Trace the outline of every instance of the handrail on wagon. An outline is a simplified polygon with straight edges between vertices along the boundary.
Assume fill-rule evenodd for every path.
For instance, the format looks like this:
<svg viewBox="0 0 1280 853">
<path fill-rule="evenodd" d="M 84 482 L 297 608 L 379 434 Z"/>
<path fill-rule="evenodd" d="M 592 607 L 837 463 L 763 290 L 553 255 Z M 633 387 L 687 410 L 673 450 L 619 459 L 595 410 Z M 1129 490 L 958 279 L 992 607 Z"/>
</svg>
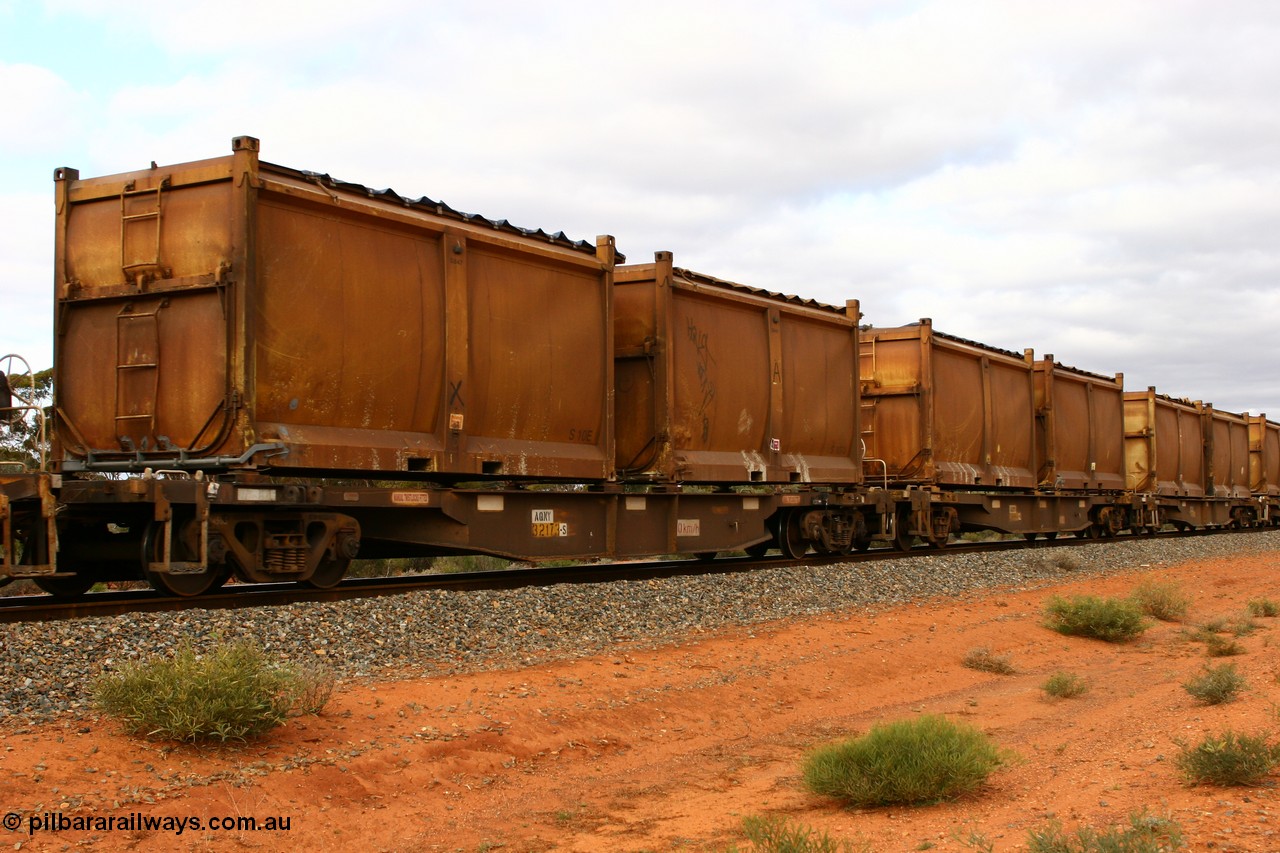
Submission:
<svg viewBox="0 0 1280 853">
<path fill-rule="evenodd" d="M 39 470 L 47 470 L 47 429 L 44 409 L 38 405 L 38 394 L 34 370 L 23 356 L 11 353 L 0 356 L 0 404 L 0 424 L 12 426 L 28 412 L 35 412 L 38 433 L 37 442 L 37 449 L 39 460 Z M 16 376 L 27 376 L 30 381 L 29 397 L 24 398 L 19 392 L 19 386 L 11 385 L 9 380 Z M 20 363 L 25 373 L 15 374 L 13 368 L 15 362 Z"/>
</svg>

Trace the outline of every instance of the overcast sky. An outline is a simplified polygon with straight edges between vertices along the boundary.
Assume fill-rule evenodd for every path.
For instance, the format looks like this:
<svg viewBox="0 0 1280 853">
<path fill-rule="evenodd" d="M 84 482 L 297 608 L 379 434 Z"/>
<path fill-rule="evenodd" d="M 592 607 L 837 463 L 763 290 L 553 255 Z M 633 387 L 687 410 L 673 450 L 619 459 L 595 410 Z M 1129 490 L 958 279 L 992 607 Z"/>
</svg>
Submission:
<svg viewBox="0 0 1280 853">
<path fill-rule="evenodd" d="M 954 2 L 504 2 L 200 0 L 0 0 L 0 352 L 22 352 L 40 368 L 52 362 L 53 169 L 70 165 L 85 177 L 227 154 L 234 135 L 259 136 L 262 159 L 416 197 L 426 195 L 462 210 L 584 239 L 609 232 L 633 263 L 673 250 L 677 266 L 836 304 L 860 298 L 866 322 L 891 327 L 931 316 L 938 330 L 1019 352 L 1027 347 L 1098 374 L 1126 373 L 1126 386 L 1212 402 L 1220 409 L 1280 414 L 1280 7 L 1272 0 L 1238 2 L 966 0 Z"/>
</svg>

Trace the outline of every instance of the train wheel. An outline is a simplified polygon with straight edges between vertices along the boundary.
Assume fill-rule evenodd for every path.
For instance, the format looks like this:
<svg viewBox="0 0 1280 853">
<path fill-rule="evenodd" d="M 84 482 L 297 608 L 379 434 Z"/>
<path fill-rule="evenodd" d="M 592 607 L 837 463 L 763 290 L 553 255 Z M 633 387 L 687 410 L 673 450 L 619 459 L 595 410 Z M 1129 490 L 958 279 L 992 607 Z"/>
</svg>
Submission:
<svg viewBox="0 0 1280 853">
<path fill-rule="evenodd" d="M 914 537 L 909 533 L 910 523 L 910 514 L 906 511 L 901 511 L 896 514 L 893 544 L 896 549 L 900 551 L 907 551 L 911 550 Z"/>
<path fill-rule="evenodd" d="M 302 582 L 306 586 L 322 589 L 329 589 L 336 585 L 346 574 L 351 563 L 351 559 L 327 558 L 320 562 L 315 571 L 310 577 Z"/>
<path fill-rule="evenodd" d="M 766 541 L 754 544 L 749 546 L 744 549 L 747 555 L 756 559 L 760 559 L 764 557 L 770 549 L 775 546 L 773 542 L 766 540 Z"/>
<path fill-rule="evenodd" d="M 142 568 L 145 579 L 158 591 L 177 597 L 193 597 L 218 588 L 230 577 L 229 569 L 209 566 L 202 572 L 176 574 L 153 571 L 149 566 L 159 556 L 161 539 L 160 524 L 149 524 L 142 541 Z M 175 535 L 171 555 L 175 560 L 190 559 L 181 541 L 181 537 Z"/>
<path fill-rule="evenodd" d="M 792 559 L 802 559 L 809 549 L 809 541 L 804 538 L 801 526 L 799 513 L 791 513 L 781 521 L 778 538 L 778 544 L 784 557 Z"/>
<path fill-rule="evenodd" d="M 1057 539 L 1058 535 L 1058 531 L 1052 531 L 1045 534 L 1045 538 L 1049 541 L 1053 541 Z"/>
<path fill-rule="evenodd" d="M 70 599 L 79 597 L 88 591 L 95 583 L 93 577 L 78 573 L 69 577 L 54 577 L 34 578 L 34 583 L 43 591 L 59 599 Z"/>
<path fill-rule="evenodd" d="M 1035 541 L 1038 535 L 1039 534 L 1030 532 L 1022 534 L 1026 541 Z"/>
</svg>

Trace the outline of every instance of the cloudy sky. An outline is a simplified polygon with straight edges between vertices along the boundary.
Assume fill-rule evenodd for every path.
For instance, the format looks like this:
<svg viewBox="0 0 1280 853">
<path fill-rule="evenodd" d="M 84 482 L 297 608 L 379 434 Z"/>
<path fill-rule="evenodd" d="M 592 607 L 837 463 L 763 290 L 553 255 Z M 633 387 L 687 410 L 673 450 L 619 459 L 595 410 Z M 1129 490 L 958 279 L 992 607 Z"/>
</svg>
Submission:
<svg viewBox="0 0 1280 853">
<path fill-rule="evenodd" d="M 942 331 L 1018 352 L 1027 347 L 1096 373 L 1125 372 L 1127 387 L 1210 401 L 1223 410 L 1280 412 L 1280 6 L 1267 0 L 1222 3 L 1142 0 L 894 2 L 507 2 L 200 0 L 0 0 L 0 352 L 21 351 L 39 367 L 50 364 L 54 167 L 71 166 L 90 176 L 226 154 L 234 135 L 258 136 L 266 160 L 416 197 L 426 195 L 467 211 L 585 239 L 609 232 L 633 262 L 672 250 L 678 266 L 837 304 L 861 298 L 866 322 L 893 327 L 928 315 Z"/>
</svg>

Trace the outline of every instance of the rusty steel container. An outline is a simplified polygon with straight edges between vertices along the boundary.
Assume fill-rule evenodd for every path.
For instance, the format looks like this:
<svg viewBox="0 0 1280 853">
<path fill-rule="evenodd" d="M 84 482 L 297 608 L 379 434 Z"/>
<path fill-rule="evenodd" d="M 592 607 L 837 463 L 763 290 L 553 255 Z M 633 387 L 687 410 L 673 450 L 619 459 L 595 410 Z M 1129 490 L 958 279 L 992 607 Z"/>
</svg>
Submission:
<svg viewBox="0 0 1280 853">
<path fill-rule="evenodd" d="M 458 212 L 428 198 L 413 199 L 259 161 L 257 139 L 238 137 L 229 156 L 90 179 L 70 169 L 57 169 L 56 379 L 60 451 L 64 469 L 221 468 L 402 473 L 456 479 L 479 475 L 597 480 L 612 475 L 612 237 L 587 244 Z"/>
<path fill-rule="evenodd" d="M 928 318 L 904 327 L 863 330 L 861 338 L 861 381 L 868 478 L 872 482 L 882 476 L 893 482 L 963 486 L 981 488 L 1034 488 L 1039 481 L 1036 453 L 1034 371 L 1024 356 L 936 332 Z"/>
<path fill-rule="evenodd" d="M 1210 494 L 1216 497 L 1248 498 L 1250 494 L 1249 423 L 1247 416 L 1216 410 L 1206 405 L 1206 414 L 1209 420 L 1208 450 Z"/>
<path fill-rule="evenodd" d="M 1039 484 L 1046 489 L 1122 491 L 1125 487 L 1123 374 L 1106 377 L 1057 364 L 1051 354 L 1037 361 L 1029 349 L 1024 356 L 1034 366 L 1035 378 L 1036 438 Z"/>
<path fill-rule="evenodd" d="M 1280 424 L 1267 420 L 1266 415 L 1248 416 L 1249 428 L 1250 490 L 1254 495 L 1273 497 L 1280 496 Z"/>
<path fill-rule="evenodd" d="M 1211 493 L 1206 455 L 1208 433 L 1206 408 L 1202 403 L 1175 399 L 1157 394 L 1153 387 L 1143 391 L 1124 392 L 1127 488 L 1137 492 L 1163 495 L 1201 497 Z"/>
<path fill-rule="evenodd" d="M 617 468 L 620 478 L 658 482 L 821 482 L 857 484 L 861 479 L 857 369 L 858 303 L 850 300 L 843 309 L 738 285 L 674 267 L 671 252 L 658 252 L 653 263 L 619 266 L 614 273 Z"/>
</svg>

